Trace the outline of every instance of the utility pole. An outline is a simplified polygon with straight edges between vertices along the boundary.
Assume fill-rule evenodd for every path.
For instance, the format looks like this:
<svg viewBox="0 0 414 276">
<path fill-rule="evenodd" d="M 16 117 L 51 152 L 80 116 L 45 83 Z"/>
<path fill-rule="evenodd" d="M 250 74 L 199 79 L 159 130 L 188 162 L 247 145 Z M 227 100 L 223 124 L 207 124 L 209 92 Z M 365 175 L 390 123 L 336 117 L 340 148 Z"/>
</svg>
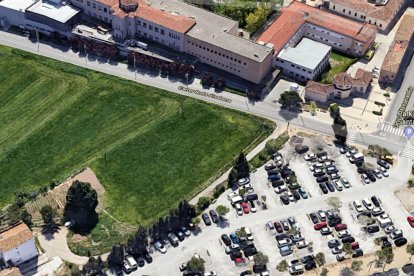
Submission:
<svg viewBox="0 0 414 276">
<path fill-rule="evenodd" d="M 37 28 L 35 28 L 37 43 L 37 52 L 39 52 L 40 48 L 40 46 L 39 33 Z"/>
<path fill-rule="evenodd" d="M 83 47 L 84 47 L 85 55 L 85 64 L 87 67 L 87 55 L 86 48 L 86 44 L 84 44 Z"/>
<path fill-rule="evenodd" d="M 133 54 L 134 68 L 134 73 L 135 81 L 137 79 L 136 66 L 135 51 Z"/>
</svg>

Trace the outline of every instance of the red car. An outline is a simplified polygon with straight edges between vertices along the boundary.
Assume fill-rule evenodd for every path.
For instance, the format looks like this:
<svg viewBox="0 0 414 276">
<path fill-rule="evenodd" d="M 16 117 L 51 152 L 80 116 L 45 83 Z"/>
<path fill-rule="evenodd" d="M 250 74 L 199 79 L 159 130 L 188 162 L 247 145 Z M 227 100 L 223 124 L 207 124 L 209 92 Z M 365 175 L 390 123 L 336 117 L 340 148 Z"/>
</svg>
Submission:
<svg viewBox="0 0 414 276">
<path fill-rule="evenodd" d="M 321 222 L 314 225 L 314 230 L 318 230 L 317 231 L 327 226 L 327 223 L 325 222 Z"/>
<path fill-rule="evenodd" d="M 357 242 L 353 242 L 351 245 L 353 250 L 358 249 L 359 249 L 359 243 Z"/>
<path fill-rule="evenodd" d="M 346 230 L 347 229 L 347 225 L 345 224 L 338 224 L 335 226 L 335 230 L 338 231 Z"/>
<path fill-rule="evenodd" d="M 412 216 L 408 216 L 407 219 L 408 222 L 413 229 L 414 227 L 414 217 Z"/>
<path fill-rule="evenodd" d="M 275 223 L 274 221 L 274 225 L 276 229 L 276 230 L 278 233 L 282 233 L 283 232 L 283 228 L 281 224 L 281 223 L 276 221 Z"/>
<path fill-rule="evenodd" d="M 251 211 L 250 210 L 248 204 L 249 203 L 243 202 L 242 201 L 241 206 L 242 208 L 244 213 L 247 214 Z"/>
<path fill-rule="evenodd" d="M 244 258 L 236 258 L 234 259 L 235 265 L 245 265 L 246 261 L 246 259 Z"/>
</svg>

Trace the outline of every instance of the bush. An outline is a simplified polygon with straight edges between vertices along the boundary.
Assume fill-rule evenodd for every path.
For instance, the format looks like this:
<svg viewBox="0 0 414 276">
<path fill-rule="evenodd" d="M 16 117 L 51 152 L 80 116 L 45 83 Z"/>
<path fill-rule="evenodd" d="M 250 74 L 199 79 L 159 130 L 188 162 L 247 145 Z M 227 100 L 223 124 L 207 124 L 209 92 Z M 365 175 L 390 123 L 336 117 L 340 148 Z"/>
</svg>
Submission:
<svg viewBox="0 0 414 276">
<path fill-rule="evenodd" d="M 386 97 L 390 97 L 390 93 L 384 93 L 385 98 Z"/>
<path fill-rule="evenodd" d="M 224 193 L 226 189 L 226 186 L 222 183 L 218 185 L 214 188 L 213 194 L 213 198 L 217 199 L 220 195 Z"/>
<path fill-rule="evenodd" d="M 382 114 L 382 109 L 379 111 L 372 111 L 373 114 L 378 116 L 382 116 L 383 112 Z"/>
<path fill-rule="evenodd" d="M 270 139 L 266 144 L 264 149 L 251 160 L 249 162 L 251 168 L 257 168 L 265 164 L 271 157 L 271 155 L 281 149 L 284 145 L 289 139 L 289 136 L 287 132 L 285 132 L 275 139 Z"/>
<path fill-rule="evenodd" d="M 207 197 L 200 197 L 197 203 L 197 208 L 199 212 L 200 212 L 208 208 L 211 202 L 211 198 Z"/>
<path fill-rule="evenodd" d="M 376 105 L 384 107 L 386 105 L 384 103 L 376 101 L 373 102 L 376 104 Z"/>
</svg>

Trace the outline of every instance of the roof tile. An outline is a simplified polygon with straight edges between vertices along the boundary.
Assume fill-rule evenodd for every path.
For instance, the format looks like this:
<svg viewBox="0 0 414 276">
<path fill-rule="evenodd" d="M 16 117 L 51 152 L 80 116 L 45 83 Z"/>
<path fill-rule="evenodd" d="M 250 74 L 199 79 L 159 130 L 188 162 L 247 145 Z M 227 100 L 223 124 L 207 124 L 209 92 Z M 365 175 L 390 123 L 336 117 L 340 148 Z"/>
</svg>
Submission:
<svg viewBox="0 0 414 276">
<path fill-rule="evenodd" d="M 27 241 L 33 238 L 32 232 L 30 230 L 27 226 L 27 225 L 21 222 L 20 223 L 0 232 L 0 253 L 3 253 L 9 251 L 9 250 L 17 247 Z"/>
</svg>

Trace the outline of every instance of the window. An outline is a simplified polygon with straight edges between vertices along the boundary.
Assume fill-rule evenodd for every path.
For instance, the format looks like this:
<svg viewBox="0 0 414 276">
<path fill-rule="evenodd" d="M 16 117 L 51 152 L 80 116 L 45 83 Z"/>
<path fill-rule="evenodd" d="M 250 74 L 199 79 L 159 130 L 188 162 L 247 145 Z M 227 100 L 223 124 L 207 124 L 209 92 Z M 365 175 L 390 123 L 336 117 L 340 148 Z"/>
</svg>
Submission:
<svg viewBox="0 0 414 276">
<path fill-rule="evenodd" d="M 382 23 L 380 23 L 380 27 L 382 27 Z"/>
<path fill-rule="evenodd" d="M 333 7 L 334 11 L 335 9 L 335 4 Z"/>
<path fill-rule="evenodd" d="M 147 26 L 147 25 L 144 21 L 143 23 L 143 27 L 146 28 Z"/>
<path fill-rule="evenodd" d="M 87 1 L 87 6 L 90 6 L 90 1 Z"/>
<path fill-rule="evenodd" d="M 355 11 L 355 17 L 357 17 L 357 13 Z"/>
<path fill-rule="evenodd" d="M 154 31 L 158 33 L 159 32 L 159 28 L 157 27 L 153 28 L 156 30 Z"/>
<path fill-rule="evenodd" d="M 345 13 L 345 9 L 343 9 L 344 14 Z"/>
<path fill-rule="evenodd" d="M 141 25 L 141 21 L 137 20 L 137 22 L 136 22 L 139 27 Z"/>
<path fill-rule="evenodd" d="M 149 30 L 153 30 L 153 26 L 151 25 L 149 25 Z"/>
<path fill-rule="evenodd" d="M 351 15 L 351 11 L 349 11 L 349 15 Z"/>
<path fill-rule="evenodd" d="M 214 54 L 217 54 L 217 51 L 214 51 Z"/>
<path fill-rule="evenodd" d="M 291 67 L 295 67 L 295 65 L 293 64 L 291 64 Z"/>
<path fill-rule="evenodd" d="M 98 10 L 102 10 L 102 6 L 98 5 Z"/>
<path fill-rule="evenodd" d="M 161 34 L 164 35 L 165 33 L 165 32 L 162 28 L 161 30 Z"/>
<path fill-rule="evenodd" d="M 107 8 L 104 7 L 103 10 L 106 14 L 107 12 Z M 82 0 L 81 0 L 82 2 L 84 1 Z"/>
</svg>

